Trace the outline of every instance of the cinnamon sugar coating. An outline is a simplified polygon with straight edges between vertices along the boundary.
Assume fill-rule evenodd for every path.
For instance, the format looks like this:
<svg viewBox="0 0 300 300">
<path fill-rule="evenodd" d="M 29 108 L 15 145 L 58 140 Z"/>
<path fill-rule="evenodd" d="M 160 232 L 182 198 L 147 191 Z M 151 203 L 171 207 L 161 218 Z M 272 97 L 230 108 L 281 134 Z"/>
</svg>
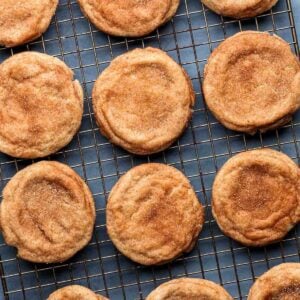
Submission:
<svg viewBox="0 0 300 300">
<path fill-rule="evenodd" d="M 78 0 L 80 7 L 83 12 L 95 26 L 106 33 L 117 36 L 134 37 L 140 37 L 152 32 L 158 27 L 170 20 L 175 14 L 181 0 L 112 0 L 108 1 L 98 0 Z"/>
<path fill-rule="evenodd" d="M 24 44 L 34 40 L 41 36 L 47 29 L 58 5 L 58 0 L 0 0 L 0 45 L 3 45 L 7 47 L 12 47 Z"/>
<path fill-rule="evenodd" d="M 298 59 L 292 52 L 288 43 L 276 36 L 261 32 L 246 31 L 237 34 L 227 39 L 216 48 L 208 60 L 204 74 L 203 89 L 206 103 L 217 119 L 226 127 L 233 130 L 254 134 L 258 131 L 263 132 L 279 127 L 290 121 L 293 114 L 300 108 L 300 64 Z"/>
<path fill-rule="evenodd" d="M 283 263 L 279 265 L 272 268 L 257 279 L 251 288 L 248 296 L 248 300 L 300 300 L 300 263 Z"/>
<path fill-rule="evenodd" d="M 217 284 L 211 281 L 201 279 L 191 278 L 181 278 L 179 279 L 172 280 L 161 285 L 149 294 L 146 300 L 197 300 L 201 299 L 210 300 L 234 300 L 227 292 L 224 288 Z"/>
<path fill-rule="evenodd" d="M 93 91 L 93 105 L 96 119 L 101 131 L 111 142 L 120 146 L 132 153 L 142 155 L 152 154 L 166 149 L 179 137 L 186 128 L 191 117 L 195 96 L 191 81 L 183 69 L 163 51 L 153 48 L 136 49 L 120 56 L 113 60 L 109 67 L 100 75 L 95 84 Z"/>
<path fill-rule="evenodd" d="M 254 150 L 241 153 L 228 160 L 218 173 L 213 184 L 212 199 L 212 212 L 221 230 L 227 235 L 245 245 L 250 246 L 261 246 L 276 242 L 282 239 L 300 220 L 300 184 L 299 186 L 300 172 L 298 166 L 286 155 L 277 151 L 269 149 L 262 149 L 260 150 Z"/>
<path fill-rule="evenodd" d="M 3 191 L 3 199 L 0 212 L 1 228 L 6 243 L 17 248 L 19 257 L 32 262 L 41 263 L 47 263 L 62 262 L 70 258 L 77 252 L 87 245 L 91 238 L 95 219 L 95 208 L 93 198 L 87 186 L 81 178 L 68 166 L 57 162 L 49 161 L 42 161 L 27 167 L 16 174 L 8 183 Z"/>
<path fill-rule="evenodd" d="M 78 81 L 73 79 L 73 74 L 72 70 L 68 68 L 66 64 L 58 59 L 45 54 L 34 52 L 22 52 L 11 57 L 3 62 L 0 66 L 0 151 L 12 156 L 22 158 L 34 158 L 43 157 L 56 152 L 68 144 L 76 133 L 80 126 L 83 112 L 83 91 Z"/>
<path fill-rule="evenodd" d="M 204 213 L 203 208 L 189 182 L 185 176 L 179 171 L 172 167 L 162 164 L 150 163 L 152 164 L 144 164 L 134 168 L 121 177 L 110 193 L 107 206 L 107 227 L 108 233 L 112 241 L 119 250 L 126 256 L 134 261 L 144 265 L 156 265 L 166 263 L 185 253 L 189 252 L 193 247 L 202 228 L 204 221 Z"/>
</svg>

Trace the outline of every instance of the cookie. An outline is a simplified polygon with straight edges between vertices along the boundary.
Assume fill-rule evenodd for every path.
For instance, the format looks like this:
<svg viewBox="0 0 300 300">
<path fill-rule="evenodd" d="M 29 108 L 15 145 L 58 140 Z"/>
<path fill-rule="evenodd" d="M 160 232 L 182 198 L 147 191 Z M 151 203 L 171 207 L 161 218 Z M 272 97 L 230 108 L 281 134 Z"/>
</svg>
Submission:
<svg viewBox="0 0 300 300">
<path fill-rule="evenodd" d="M 129 37 L 140 37 L 148 34 L 171 19 L 175 14 L 181 0 L 148 0 L 144 1 L 128 0 L 115 0 L 111 1 L 95 0 L 78 0 L 81 9 L 85 16 L 98 28 L 105 33 L 116 36 Z"/>
<path fill-rule="evenodd" d="M 0 45 L 7 47 L 12 47 L 27 43 L 36 39 L 42 35 L 47 29 L 58 5 L 58 0 L 0 0 Z"/>
<path fill-rule="evenodd" d="M 268 299 L 273 300 L 300 300 L 300 263 L 283 263 L 279 265 L 274 267 L 265 273 L 255 281 L 254 285 L 251 287 L 250 292 L 248 296 L 248 300 L 264 300 Z"/>
<path fill-rule="evenodd" d="M 71 285 L 60 289 L 52 293 L 48 298 L 48 300 L 107 300 L 107 298 L 103 296 L 95 294 L 94 292 L 87 288 L 82 286 L 76 285 Z"/>
<path fill-rule="evenodd" d="M 63 62 L 56 58 L 41 53 L 33 52 L 23 52 L 9 58 L 0 65 L 0 151 L 12 156 L 22 158 L 34 158 L 43 157 L 56 152 L 68 144 L 76 133 L 80 126 L 83 112 L 83 91 L 78 81 L 73 79 L 73 72 Z"/>
<path fill-rule="evenodd" d="M 300 107 L 300 62 L 292 52 L 288 43 L 276 36 L 261 32 L 245 31 L 227 39 L 212 53 L 205 68 L 203 88 L 205 99 L 209 108 L 218 120 L 226 127 L 233 130 L 254 134 L 258 131 L 263 132 L 276 128 L 290 121 L 292 114 Z"/>
<path fill-rule="evenodd" d="M 2 233 L 7 244 L 16 247 L 18 251 L 18 256 L 29 261 L 39 263 L 49 263 L 62 262 L 68 259 L 88 244 L 91 238 L 95 221 L 95 209 L 92 195 L 84 181 L 69 167 L 61 163 L 50 161 L 42 161 L 29 166 L 17 173 L 8 183 L 3 191 L 3 199 L 1 205 L 0 216 Z"/>
<path fill-rule="evenodd" d="M 248 246 L 262 246 L 279 241 L 300 221 L 300 184 L 299 186 L 300 172 L 298 167 L 289 157 L 282 153 L 269 149 L 254 150 L 241 153 L 228 160 L 218 173 L 213 184 L 212 195 L 212 209 L 213 215 L 222 231 L 228 236 L 241 243 Z"/>
<path fill-rule="evenodd" d="M 212 10 L 218 14 L 225 16 L 231 17 L 237 19 L 250 17 L 254 17 L 263 13 L 267 11 L 273 7 L 279 0 L 245 0 L 241 1 L 233 0 L 222 0 L 224 1 L 216 0 L 202 0 L 202 3 Z"/>
<path fill-rule="evenodd" d="M 109 196 L 106 213 L 107 215 L 107 228 L 109 236 L 116 247 L 126 256 L 138 263 L 145 265 L 157 265 L 166 263 L 185 253 L 189 252 L 193 248 L 204 223 L 204 213 L 203 208 L 187 178 L 181 172 L 174 168 L 163 164 L 151 163 L 135 167 L 122 176 L 112 190 Z"/>
<path fill-rule="evenodd" d="M 178 279 L 172 280 L 161 285 L 149 294 L 146 300 L 170 300 L 174 299 L 187 300 L 196 300 L 200 299 L 215 300 L 234 300 L 227 292 L 224 288 L 217 284 L 211 281 L 201 279 L 191 278 L 182 278 Z"/>
<path fill-rule="evenodd" d="M 187 126 L 191 117 L 195 96 L 190 79 L 182 68 L 164 52 L 158 49 L 148 48 L 133 50 L 114 59 L 110 66 L 101 74 L 95 84 L 93 91 L 93 104 L 95 116 L 101 132 L 113 143 L 134 154 L 145 155 L 159 152 L 167 148 L 180 136 Z"/>
</svg>

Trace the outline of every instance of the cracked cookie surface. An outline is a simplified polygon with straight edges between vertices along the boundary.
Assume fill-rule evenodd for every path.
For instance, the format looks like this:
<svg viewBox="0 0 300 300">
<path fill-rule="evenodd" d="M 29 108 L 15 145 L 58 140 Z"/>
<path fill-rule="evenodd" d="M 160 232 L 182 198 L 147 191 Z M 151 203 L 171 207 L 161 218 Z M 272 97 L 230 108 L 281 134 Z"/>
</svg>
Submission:
<svg viewBox="0 0 300 300">
<path fill-rule="evenodd" d="M 6 243 L 17 248 L 19 257 L 32 262 L 41 263 L 47 263 L 62 262 L 68 259 L 85 246 L 87 245 L 91 237 L 95 220 L 95 208 L 92 196 L 87 186 L 81 178 L 69 167 L 61 163 L 50 161 L 43 161 L 29 166 L 17 173 L 8 183 L 3 191 L 3 198 L 0 211 L 1 227 Z"/>
<path fill-rule="evenodd" d="M 133 50 L 114 59 L 110 65 L 98 78 L 93 89 L 93 105 L 96 119 L 101 131 L 111 142 L 120 146 L 132 153 L 142 155 L 156 153 L 169 147 L 182 133 L 186 128 L 191 117 L 195 96 L 191 81 L 184 70 L 171 58 L 163 51 L 153 48 Z"/>
<path fill-rule="evenodd" d="M 248 300 L 300 300 L 300 263 L 284 263 L 279 265 L 272 268 L 257 279 L 251 288 L 249 293 Z"/>
<path fill-rule="evenodd" d="M 112 0 L 108 1 L 98 0 L 78 0 L 80 7 L 83 12 L 97 28 L 109 34 L 117 36 L 136 37 L 140 37 L 152 32 L 158 27 L 170 20 L 174 14 L 175 14 L 180 2 L 179 0 Z"/>
<path fill-rule="evenodd" d="M 12 47 L 27 43 L 41 36 L 47 29 L 58 4 L 58 0 L 0 0 L 0 45 L 3 45 L 7 47 Z"/>
<path fill-rule="evenodd" d="M 179 171 L 172 167 L 165 165 L 152 163 L 150 164 L 145 164 L 135 167 L 122 176 L 112 190 L 109 196 L 107 207 L 107 228 L 109 236 L 117 248 L 126 256 L 136 262 L 146 265 L 154 265 L 166 263 L 185 253 L 189 252 L 193 247 L 203 226 L 204 218 L 203 208 L 187 178 Z"/>
<path fill-rule="evenodd" d="M 282 153 L 269 149 L 263 149 L 244 152 L 237 155 L 228 160 L 218 173 L 213 184 L 212 197 L 212 209 L 213 215 L 222 231 L 227 235 L 245 245 L 250 246 L 261 246 L 276 242 L 282 239 L 300 220 L 300 188 L 299 184 L 300 176 L 300 172 L 298 167 L 289 157 Z"/>
<path fill-rule="evenodd" d="M 289 44 L 280 38 L 263 32 L 245 31 L 228 38 L 215 49 L 209 58 L 204 73 L 203 91 L 208 107 L 219 121 L 226 127 L 233 130 L 254 134 L 258 131 L 264 132 L 279 127 L 290 121 L 292 114 L 298 110 L 300 105 L 300 64 L 298 59 L 292 52 Z"/>
<path fill-rule="evenodd" d="M 210 300 L 233 300 L 233 299 L 224 288 L 217 284 L 211 281 L 201 279 L 191 278 L 181 278 L 172 280 L 161 285 L 149 294 L 146 300 L 197 300 L 201 299 Z"/>
<path fill-rule="evenodd" d="M 73 79 L 73 72 L 63 62 L 58 59 L 45 54 L 34 52 L 25 52 L 15 55 L 4 61 L 0 66 L 0 151 L 15 157 L 26 158 L 34 158 L 43 157 L 56 152 L 68 144 L 76 133 L 80 126 L 83 112 L 83 94 L 82 89 L 78 81 Z"/>
<path fill-rule="evenodd" d="M 54 292 L 50 295 L 49 296 L 47 300 L 109 300 L 105 297 L 97 294 L 85 287 L 77 285 L 71 285 L 60 289 Z"/>
</svg>

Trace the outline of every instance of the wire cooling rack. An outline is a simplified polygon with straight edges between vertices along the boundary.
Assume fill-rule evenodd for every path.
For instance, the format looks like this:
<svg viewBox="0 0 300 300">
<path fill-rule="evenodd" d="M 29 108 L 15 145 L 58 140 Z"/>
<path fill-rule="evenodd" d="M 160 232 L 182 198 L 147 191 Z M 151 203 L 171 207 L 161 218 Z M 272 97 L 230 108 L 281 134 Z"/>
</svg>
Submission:
<svg viewBox="0 0 300 300">
<path fill-rule="evenodd" d="M 144 299 L 157 285 L 174 278 L 185 276 L 209 279 L 221 284 L 237 299 L 245 299 L 255 278 L 274 265 L 288 261 L 299 262 L 300 238 L 300 226 L 294 228 L 281 243 L 259 249 L 247 248 L 229 239 L 221 233 L 211 215 L 210 199 L 212 183 L 217 170 L 234 154 L 251 148 L 271 147 L 286 153 L 299 164 L 300 130 L 300 112 L 294 116 L 293 122 L 276 131 L 252 137 L 227 130 L 216 121 L 204 105 L 201 89 L 203 68 L 210 53 L 223 39 L 243 30 L 257 30 L 274 32 L 290 43 L 293 50 L 299 56 L 299 52 L 290 0 L 280 0 L 273 10 L 259 17 L 240 21 L 223 18 L 204 8 L 199 0 L 181 0 L 181 5 L 174 20 L 143 39 L 127 39 L 110 37 L 96 30 L 83 16 L 75 0 L 61 0 L 57 12 L 49 29 L 41 39 L 23 47 L 12 49 L 0 48 L 0 61 L 20 51 L 28 50 L 44 52 L 62 59 L 72 68 L 83 85 L 85 93 L 84 115 L 80 131 L 67 148 L 49 158 L 67 163 L 85 179 L 93 193 L 97 209 L 97 219 L 92 241 L 87 247 L 66 263 L 51 265 L 38 265 L 26 262 L 16 257 L 16 251 L 11 247 L 7 247 L 0 236 L 0 270 L 1 278 L 0 299 L 46 299 L 49 294 L 60 287 L 71 284 L 81 284 L 112 299 Z M 117 147 L 112 146 L 99 132 L 94 119 L 91 102 L 91 91 L 95 80 L 113 58 L 131 49 L 147 46 L 158 47 L 166 51 L 186 69 L 192 79 L 197 95 L 196 107 L 191 124 L 180 139 L 170 148 L 162 153 L 148 157 L 133 156 Z M 107 235 L 105 225 L 105 205 L 108 193 L 121 175 L 135 165 L 150 161 L 167 163 L 181 169 L 189 178 L 206 210 L 206 222 L 197 244 L 192 252 L 165 266 L 151 268 L 138 265 L 127 259 L 116 250 Z M 16 159 L 0 154 L 0 181 L 1 191 L 12 175 L 34 161 Z"/>
</svg>

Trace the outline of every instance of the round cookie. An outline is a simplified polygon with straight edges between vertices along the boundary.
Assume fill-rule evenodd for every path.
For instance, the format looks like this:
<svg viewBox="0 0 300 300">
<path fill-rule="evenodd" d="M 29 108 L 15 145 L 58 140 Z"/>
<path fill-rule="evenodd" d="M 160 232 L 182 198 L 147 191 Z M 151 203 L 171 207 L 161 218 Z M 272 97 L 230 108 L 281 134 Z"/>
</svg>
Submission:
<svg viewBox="0 0 300 300">
<path fill-rule="evenodd" d="M 172 280 L 161 285 L 149 294 L 146 300 L 169 300 L 173 299 L 188 300 L 196 300 L 200 299 L 211 300 L 220 300 L 218 299 L 227 300 L 234 300 L 227 292 L 224 288 L 217 284 L 211 281 L 201 279 L 189 278 L 182 278 L 178 279 Z"/>
<path fill-rule="evenodd" d="M 3 45 L 7 47 L 12 47 L 27 43 L 41 36 L 47 29 L 58 5 L 58 0 L 0 0 L 0 45 Z"/>
<path fill-rule="evenodd" d="M 95 116 L 101 132 L 113 143 L 122 147 L 131 153 L 143 155 L 159 152 L 167 148 L 180 136 L 187 126 L 191 117 L 195 96 L 190 79 L 182 68 L 164 52 L 158 49 L 147 48 L 133 50 L 116 58 L 111 64 L 99 77 L 95 84 L 93 91 L 93 104 Z"/>
<path fill-rule="evenodd" d="M 99 29 L 104 32 L 115 36 L 134 37 L 140 37 L 148 34 L 171 19 L 175 14 L 181 0 L 150 0 L 143 1 L 129 0 L 113 0 L 109 1 L 97 0 L 78 0 L 81 9 L 85 16 Z"/>
<path fill-rule="evenodd" d="M 121 252 L 135 262 L 145 265 L 157 265 L 166 263 L 185 253 L 191 251 L 195 244 L 204 222 L 204 213 L 202 205 L 200 204 L 194 191 L 188 180 L 181 172 L 174 168 L 163 164 L 149 163 L 135 167 L 122 176 L 112 190 L 109 196 L 106 213 L 107 215 L 107 227 L 108 233 L 112 241 L 119 250 Z"/>
<path fill-rule="evenodd" d="M 226 127 L 233 130 L 254 134 L 258 131 L 264 132 L 282 125 L 291 120 L 292 114 L 300 107 L 300 62 L 292 52 L 288 43 L 276 36 L 261 32 L 245 31 L 227 39 L 212 53 L 205 68 L 204 75 L 203 89 L 206 102 L 209 108 L 218 120 Z"/>
<path fill-rule="evenodd" d="M 73 81 L 73 72 L 63 62 L 56 58 L 41 53 L 33 52 L 24 52 L 13 56 L 3 62 L 0 66 L 0 151 L 12 156 L 22 158 L 34 158 L 43 157 L 56 152 L 68 144 L 76 133 L 80 126 L 83 112 L 83 92 L 78 80 Z"/>
<path fill-rule="evenodd" d="M 213 215 L 222 231 L 227 235 L 237 241 L 248 246 L 261 246 L 276 242 L 282 239 L 300 220 L 300 186 L 299 184 L 300 174 L 298 166 L 286 155 L 270 149 L 264 149 L 262 150 L 254 150 L 241 153 L 228 160 L 218 173 L 213 184 L 212 195 L 212 209 Z"/>
<path fill-rule="evenodd" d="M 82 286 L 76 285 L 71 285 L 60 289 L 52 293 L 48 298 L 48 300 L 107 300 L 107 298 L 103 296 L 95 294 L 94 292 L 87 288 Z"/>
<path fill-rule="evenodd" d="M 218 14 L 238 19 L 250 17 L 254 17 L 263 13 L 272 8 L 279 0 L 221 0 L 223 1 L 217 0 L 202 0 L 202 3 L 212 10 Z"/>
<path fill-rule="evenodd" d="M 248 296 L 248 300 L 264 300 L 268 299 L 273 300 L 300 300 L 300 263 L 284 263 L 274 267 L 265 273 L 255 281 L 254 285 L 251 287 L 250 292 Z"/>
<path fill-rule="evenodd" d="M 88 244 L 91 238 L 95 221 L 95 210 L 93 198 L 87 186 L 81 178 L 69 167 L 61 163 L 50 161 L 43 161 L 29 166 L 17 173 L 8 183 L 3 191 L 3 198 L 0 211 L 1 229 L 6 243 L 17 248 L 19 257 L 32 262 L 41 263 L 49 263 L 62 262 L 68 259 Z"/>
</svg>

